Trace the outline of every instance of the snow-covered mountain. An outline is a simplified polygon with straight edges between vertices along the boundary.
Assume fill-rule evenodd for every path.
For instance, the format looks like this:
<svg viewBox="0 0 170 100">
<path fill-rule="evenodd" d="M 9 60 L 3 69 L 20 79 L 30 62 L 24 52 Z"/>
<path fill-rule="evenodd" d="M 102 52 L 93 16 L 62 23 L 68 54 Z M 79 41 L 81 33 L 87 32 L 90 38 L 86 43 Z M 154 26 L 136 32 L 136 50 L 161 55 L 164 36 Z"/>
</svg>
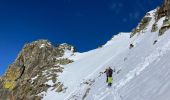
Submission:
<svg viewBox="0 0 170 100">
<path fill-rule="evenodd" d="M 80 53 L 76 52 L 74 47 L 70 45 L 66 44 L 61 44 L 54 48 L 48 41 L 42 40 L 38 41 L 25 45 L 25 46 L 14 63 L 9 67 L 6 74 L 2 77 L 0 87 L 1 88 L 0 95 L 0 100 L 2 97 L 6 99 L 11 98 L 18 100 L 64 100 L 169 100 L 170 88 L 170 65 L 169 61 L 170 55 L 170 12 L 170 0 L 164 0 L 164 4 L 162 6 L 147 13 L 136 28 L 134 28 L 132 32 L 128 32 L 126 33 L 122 32 L 115 36 L 104 45 L 100 48 L 95 49 L 84 53 Z M 108 67 L 110 67 L 115 70 L 113 77 L 113 83 L 112 87 L 108 88 L 106 82 L 106 75 L 101 73 Z"/>
<path fill-rule="evenodd" d="M 47 92 L 41 94 L 44 94 L 43 100 L 54 100 L 54 98 L 60 100 L 169 100 L 170 86 L 170 72 L 169 68 L 170 64 L 169 62 L 170 54 L 170 34 L 169 26 L 170 28 L 169 7 L 169 1 L 165 0 L 165 2 L 163 6 L 147 13 L 139 24 L 132 32 L 126 33 L 120 33 L 116 36 L 113 37 L 113 38 L 100 48 L 84 53 L 75 56 L 75 58 L 78 57 L 78 60 L 68 65 L 64 66 L 64 72 L 60 74 L 58 80 L 64 84 L 68 89 L 62 93 L 57 94 L 53 91 L 49 89 Z M 113 86 L 111 88 L 107 88 L 106 80 L 106 76 L 100 73 L 104 71 L 108 66 L 109 66 L 116 70 L 114 74 Z"/>
</svg>

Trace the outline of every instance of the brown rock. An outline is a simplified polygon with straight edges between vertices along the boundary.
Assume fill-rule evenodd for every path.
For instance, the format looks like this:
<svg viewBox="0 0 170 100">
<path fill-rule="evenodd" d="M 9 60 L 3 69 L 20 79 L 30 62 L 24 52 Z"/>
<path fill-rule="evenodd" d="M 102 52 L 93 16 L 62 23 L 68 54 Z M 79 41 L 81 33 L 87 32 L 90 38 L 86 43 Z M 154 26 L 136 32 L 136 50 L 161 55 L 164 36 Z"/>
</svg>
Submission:
<svg viewBox="0 0 170 100">
<path fill-rule="evenodd" d="M 40 40 L 29 44 L 26 44 L 21 51 L 18 56 L 14 63 L 10 65 L 5 75 L 1 78 L 0 83 L 0 87 L 1 91 L 0 92 L 0 97 L 1 97 L 5 98 L 2 100 L 7 100 L 11 95 L 11 91 L 12 93 L 16 93 L 12 96 L 17 100 L 41 100 L 41 96 L 37 96 L 39 93 L 47 91 L 50 87 L 57 87 L 55 86 L 50 86 L 46 83 L 50 80 L 52 80 L 54 84 L 59 84 L 57 81 L 58 73 L 62 73 L 63 69 L 60 65 L 64 65 L 74 62 L 71 60 L 66 58 L 62 58 L 66 49 L 69 50 L 74 51 L 74 47 L 70 45 L 66 45 L 66 44 L 55 47 L 52 46 L 51 43 L 46 40 Z M 61 92 L 63 89 L 63 84 L 58 87 L 57 92 Z M 63 59 L 58 59 L 56 58 L 60 57 Z"/>
</svg>

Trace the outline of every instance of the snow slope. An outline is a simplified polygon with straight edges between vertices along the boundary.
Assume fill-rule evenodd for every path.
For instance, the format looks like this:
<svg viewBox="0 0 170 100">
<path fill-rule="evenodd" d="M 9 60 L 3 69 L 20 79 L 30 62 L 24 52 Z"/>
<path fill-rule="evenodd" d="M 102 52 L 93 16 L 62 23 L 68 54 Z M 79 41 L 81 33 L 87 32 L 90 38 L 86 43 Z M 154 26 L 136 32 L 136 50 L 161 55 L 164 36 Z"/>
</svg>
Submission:
<svg viewBox="0 0 170 100">
<path fill-rule="evenodd" d="M 150 11 L 150 16 L 152 19 L 149 24 L 146 30 L 131 38 L 130 37 L 130 33 L 121 33 L 116 36 L 105 44 L 102 48 L 100 48 L 87 52 L 81 54 L 77 54 L 71 57 L 72 59 L 76 59 L 74 63 L 64 66 L 64 72 L 60 74 L 59 78 L 58 80 L 63 83 L 67 90 L 61 93 L 57 93 L 53 90 L 49 89 L 42 100 L 169 100 L 170 96 L 169 97 L 170 91 L 170 69 L 168 68 L 170 64 L 169 62 L 170 52 L 170 29 L 162 36 L 158 36 L 158 32 L 151 32 L 151 27 L 155 22 L 154 14 L 156 10 Z M 109 66 L 116 70 L 114 74 L 113 86 L 109 89 L 105 81 L 106 79 L 105 75 L 100 73 L 104 71 L 104 69 Z M 164 17 L 157 22 L 159 28 L 162 26 Z M 136 45 L 131 49 L 129 49 L 130 43 Z M 155 40 L 159 41 L 155 44 L 153 44 Z"/>
</svg>

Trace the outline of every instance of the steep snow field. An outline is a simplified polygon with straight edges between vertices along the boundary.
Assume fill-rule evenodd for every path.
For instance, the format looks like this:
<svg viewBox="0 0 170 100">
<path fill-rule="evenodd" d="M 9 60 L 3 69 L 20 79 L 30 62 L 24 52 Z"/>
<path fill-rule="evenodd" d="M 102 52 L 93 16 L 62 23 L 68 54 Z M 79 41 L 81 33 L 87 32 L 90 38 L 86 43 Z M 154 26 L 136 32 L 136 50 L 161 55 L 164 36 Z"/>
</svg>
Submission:
<svg viewBox="0 0 170 100">
<path fill-rule="evenodd" d="M 58 80 L 63 83 L 66 88 L 67 88 L 65 92 L 61 93 L 57 93 L 53 90 L 49 89 L 45 95 L 43 99 L 46 100 L 169 100 L 170 96 L 169 97 L 170 91 L 170 71 L 169 67 L 170 65 L 169 61 L 170 55 L 170 29 L 162 36 L 158 36 L 158 32 L 151 32 L 151 27 L 155 21 L 154 16 L 155 10 L 150 12 L 152 19 L 148 25 L 147 29 L 131 38 L 130 37 L 130 33 L 121 33 L 113 38 L 102 47 L 88 52 L 82 53 L 78 53 L 69 57 L 72 59 L 76 59 L 74 63 L 64 66 L 64 72 L 60 74 Z M 100 74 L 103 70 L 109 66 L 116 70 L 114 74 L 113 85 L 111 88 L 108 88 L 106 82 L 106 78 L 104 74 Z M 159 28 L 162 26 L 164 17 L 157 22 Z M 129 44 L 134 44 L 133 48 L 129 49 Z M 153 44 L 155 40 L 159 41 L 155 44 Z"/>
<path fill-rule="evenodd" d="M 60 75 L 59 79 L 64 85 L 68 87 L 66 93 L 56 94 L 58 93 L 51 93 L 55 91 L 48 91 L 47 96 L 43 98 L 46 100 L 53 100 L 54 96 L 55 97 L 60 100 L 68 99 L 68 98 L 73 95 L 71 94 L 78 91 L 77 89 L 81 88 L 80 83 L 84 81 L 92 78 L 98 75 L 100 71 L 104 70 L 105 66 L 106 68 L 116 57 L 118 55 L 124 51 L 125 51 L 124 47 L 128 48 L 128 44 L 129 34 L 125 33 L 123 33 L 119 36 L 121 37 L 117 37 L 111 41 L 116 41 L 111 44 L 109 46 L 109 44 L 103 48 L 101 48 L 84 53 L 77 56 L 74 56 L 80 58 L 73 63 L 66 66 L 64 66 L 64 72 Z M 121 45 L 117 45 L 120 44 L 121 42 Z M 114 43 L 114 47 L 113 45 Z"/>
</svg>

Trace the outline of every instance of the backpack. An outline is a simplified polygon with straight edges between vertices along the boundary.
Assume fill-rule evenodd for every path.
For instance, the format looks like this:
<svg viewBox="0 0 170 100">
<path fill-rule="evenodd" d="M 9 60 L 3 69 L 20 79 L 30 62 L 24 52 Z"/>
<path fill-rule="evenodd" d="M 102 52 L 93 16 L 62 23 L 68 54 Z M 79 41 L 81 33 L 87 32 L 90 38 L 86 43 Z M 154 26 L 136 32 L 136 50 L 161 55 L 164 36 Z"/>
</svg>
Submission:
<svg viewBox="0 0 170 100">
<path fill-rule="evenodd" d="M 108 76 L 111 77 L 112 77 L 113 71 L 114 70 L 110 69 L 108 71 Z"/>
</svg>

